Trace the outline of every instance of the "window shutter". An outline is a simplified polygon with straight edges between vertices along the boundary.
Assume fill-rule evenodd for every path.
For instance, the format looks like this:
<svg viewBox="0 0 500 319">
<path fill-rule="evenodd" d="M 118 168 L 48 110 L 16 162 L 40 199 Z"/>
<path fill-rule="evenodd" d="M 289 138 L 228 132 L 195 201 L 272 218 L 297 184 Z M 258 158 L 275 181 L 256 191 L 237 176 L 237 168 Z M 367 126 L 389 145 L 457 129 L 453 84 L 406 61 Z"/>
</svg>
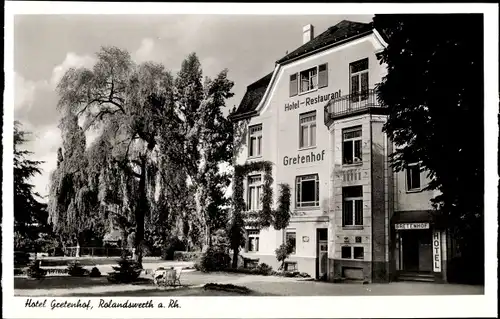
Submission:
<svg viewBox="0 0 500 319">
<path fill-rule="evenodd" d="M 327 63 L 325 64 L 319 65 L 318 70 L 319 70 L 318 81 L 318 88 L 328 87 L 328 65 Z"/>
<path fill-rule="evenodd" d="M 297 73 L 290 76 L 290 97 L 294 96 L 298 94 L 298 84 Z"/>
</svg>

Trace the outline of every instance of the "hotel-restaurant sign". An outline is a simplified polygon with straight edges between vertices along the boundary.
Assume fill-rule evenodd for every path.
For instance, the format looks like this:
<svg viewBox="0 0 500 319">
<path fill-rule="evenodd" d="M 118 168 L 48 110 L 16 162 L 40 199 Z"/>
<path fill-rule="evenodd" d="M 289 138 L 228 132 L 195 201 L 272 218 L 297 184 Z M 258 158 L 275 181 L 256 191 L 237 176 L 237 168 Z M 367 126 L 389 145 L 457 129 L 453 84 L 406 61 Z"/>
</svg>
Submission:
<svg viewBox="0 0 500 319">
<path fill-rule="evenodd" d="M 395 229 L 398 230 L 408 230 L 425 229 L 429 229 L 429 223 L 397 223 L 399 224 L 395 224 Z"/>
<path fill-rule="evenodd" d="M 337 98 L 341 96 L 341 91 L 340 89 L 336 92 L 329 93 L 323 94 L 318 94 L 317 96 L 311 97 L 307 97 L 303 99 L 298 99 L 297 101 L 293 101 L 285 104 L 285 111 L 289 111 L 297 109 L 304 106 L 310 106 L 319 103 L 327 102 L 331 99 Z"/>
</svg>

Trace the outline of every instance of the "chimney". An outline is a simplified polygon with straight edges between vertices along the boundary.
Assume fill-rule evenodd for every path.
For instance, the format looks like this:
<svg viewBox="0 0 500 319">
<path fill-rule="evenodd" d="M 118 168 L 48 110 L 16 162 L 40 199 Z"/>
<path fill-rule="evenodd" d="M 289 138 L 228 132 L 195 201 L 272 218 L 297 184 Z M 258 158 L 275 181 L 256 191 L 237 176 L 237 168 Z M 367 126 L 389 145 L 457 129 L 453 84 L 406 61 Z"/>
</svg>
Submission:
<svg viewBox="0 0 500 319">
<path fill-rule="evenodd" d="M 310 41 L 314 38 L 314 29 L 313 25 L 309 24 L 303 27 L 303 44 L 304 44 Z"/>
</svg>

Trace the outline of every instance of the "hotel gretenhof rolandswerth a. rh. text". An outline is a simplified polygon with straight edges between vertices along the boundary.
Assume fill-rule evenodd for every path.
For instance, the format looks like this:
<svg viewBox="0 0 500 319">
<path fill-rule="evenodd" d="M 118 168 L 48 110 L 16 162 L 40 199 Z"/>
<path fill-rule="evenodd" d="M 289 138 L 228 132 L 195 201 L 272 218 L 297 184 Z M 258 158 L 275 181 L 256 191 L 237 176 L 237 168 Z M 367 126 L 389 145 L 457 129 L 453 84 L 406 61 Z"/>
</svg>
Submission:
<svg viewBox="0 0 500 319">
<path fill-rule="evenodd" d="M 445 228 L 433 217 L 430 200 L 436 193 L 424 190 L 428 182 L 426 173 L 421 171 L 418 163 L 410 164 L 405 171 L 397 172 L 390 167 L 389 158 L 394 146 L 382 129 L 387 119 L 387 109 L 378 102 L 374 89 L 386 73 L 386 67 L 378 61 L 377 54 L 387 45 L 380 33 L 369 24 L 343 20 L 315 37 L 313 25 L 303 27 L 303 45 L 276 62 L 274 71 L 249 86 L 238 108 L 231 118 L 234 122 L 243 122 L 246 127 L 243 146 L 237 155 L 236 166 L 255 161 L 272 161 L 273 190 L 282 182 L 290 185 L 292 217 L 286 230 L 276 230 L 272 227 L 260 229 L 246 228 L 246 245 L 241 254 L 246 258 L 278 267 L 274 250 L 287 240 L 294 245 L 294 251 L 285 265 L 287 269 L 308 273 L 315 278 L 328 280 L 349 279 L 373 282 L 384 282 L 401 279 L 412 279 L 441 282 L 446 282 L 447 260 L 451 251 L 451 242 Z M 254 172 L 245 177 L 244 184 L 247 210 L 260 210 L 263 178 L 262 172 Z M 278 197 L 274 190 L 274 203 Z"/>
</svg>

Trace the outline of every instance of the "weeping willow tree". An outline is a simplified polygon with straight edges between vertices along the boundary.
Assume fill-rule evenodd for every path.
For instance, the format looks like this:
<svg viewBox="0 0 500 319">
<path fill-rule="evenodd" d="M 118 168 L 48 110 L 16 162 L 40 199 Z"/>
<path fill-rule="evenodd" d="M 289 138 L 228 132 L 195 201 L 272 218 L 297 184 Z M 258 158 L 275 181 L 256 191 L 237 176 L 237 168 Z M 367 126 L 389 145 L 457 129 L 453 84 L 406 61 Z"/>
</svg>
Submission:
<svg viewBox="0 0 500 319">
<path fill-rule="evenodd" d="M 52 173 L 48 209 L 49 213 L 48 222 L 52 225 L 53 229 L 61 238 L 65 238 L 79 246 L 84 232 L 89 231 L 102 234 L 103 228 L 102 218 L 97 199 L 97 190 L 90 182 L 90 178 L 86 153 L 86 141 L 84 132 L 78 124 L 78 119 L 72 112 L 66 112 L 60 122 L 63 140 L 63 146 L 58 151 L 58 161 L 56 170 Z"/>
<path fill-rule="evenodd" d="M 137 65 L 133 62 L 128 52 L 112 47 L 104 47 L 97 54 L 97 63 L 90 69 L 86 68 L 70 69 L 66 72 L 57 87 L 60 98 L 58 106 L 62 112 L 74 114 L 77 121 L 82 120 L 84 130 L 91 129 L 98 133 L 98 137 L 89 150 L 90 156 L 79 156 L 76 160 L 78 164 L 89 168 L 87 173 L 66 184 L 64 177 L 60 178 L 60 192 L 55 194 L 55 201 L 61 203 L 63 207 L 67 207 L 67 216 L 71 216 L 74 210 L 78 216 L 78 203 L 59 199 L 73 197 L 64 194 L 75 182 L 79 186 L 84 180 L 93 191 L 95 200 L 103 217 L 116 216 L 119 221 L 130 221 L 134 225 L 135 239 L 134 245 L 136 249 L 138 263 L 142 262 L 142 245 L 144 238 L 144 218 L 151 212 L 151 203 L 154 199 L 157 170 L 157 149 L 158 125 L 161 121 L 161 117 L 172 104 L 172 78 L 162 65 L 149 62 Z M 68 218 L 59 224 L 67 226 L 72 219 Z"/>
</svg>

